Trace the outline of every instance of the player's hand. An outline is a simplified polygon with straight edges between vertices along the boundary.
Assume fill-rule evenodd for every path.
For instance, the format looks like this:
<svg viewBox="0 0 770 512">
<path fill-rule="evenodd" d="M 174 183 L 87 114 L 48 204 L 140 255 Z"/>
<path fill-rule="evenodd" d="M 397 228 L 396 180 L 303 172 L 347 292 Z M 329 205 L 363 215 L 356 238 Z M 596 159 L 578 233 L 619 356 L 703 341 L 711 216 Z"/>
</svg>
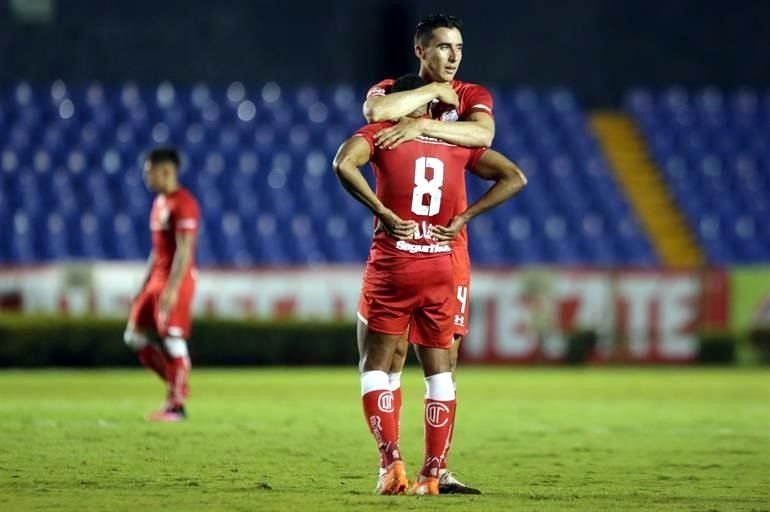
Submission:
<svg viewBox="0 0 770 512">
<path fill-rule="evenodd" d="M 434 87 L 436 95 L 436 99 L 442 103 L 450 105 L 456 107 L 460 104 L 458 96 L 456 92 L 453 88 L 450 83 L 441 83 L 435 82 L 431 85 Z"/>
<path fill-rule="evenodd" d="M 455 239 L 457 235 L 465 225 L 467 221 L 463 216 L 456 216 L 447 227 L 438 225 L 434 225 L 431 230 L 431 237 L 440 242 L 449 242 Z"/>
<path fill-rule="evenodd" d="M 178 288 L 166 287 L 161 294 L 159 301 L 159 321 L 164 328 L 167 323 L 169 312 L 175 307 L 178 299 Z"/>
<path fill-rule="evenodd" d="M 386 210 L 384 213 L 378 216 L 379 221 L 378 224 L 377 229 L 383 229 L 394 238 L 398 240 L 407 240 L 413 238 L 415 232 L 417 228 L 417 223 L 412 220 L 403 220 L 391 210 Z"/>
<path fill-rule="evenodd" d="M 380 131 L 374 136 L 375 140 L 375 145 L 381 148 L 388 149 L 392 149 L 405 142 L 410 141 L 420 136 L 423 132 L 425 119 L 421 118 L 416 118 L 404 117 L 396 124 Z"/>
</svg>

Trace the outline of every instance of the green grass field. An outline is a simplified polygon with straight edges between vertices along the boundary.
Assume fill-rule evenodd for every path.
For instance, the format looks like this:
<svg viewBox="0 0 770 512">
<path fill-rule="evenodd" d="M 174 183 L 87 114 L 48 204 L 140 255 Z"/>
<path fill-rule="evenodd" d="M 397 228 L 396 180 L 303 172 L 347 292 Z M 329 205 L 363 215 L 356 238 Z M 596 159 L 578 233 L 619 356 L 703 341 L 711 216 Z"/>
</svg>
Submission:
<svg viewBox="0 0 770 512">
<path fill-rule="evenodd" d="M 144 511 L 165 510 L 247 511 L 264 510 L 416 510 L 627 511 L 631 510 L 770 511 L 770 373 L 758 370 L 652 369 L 639 370 L 589 369 L 461 368 L 457 433 L 449 464 L 465 480 L 483 489 L 484 496 L 373 497 L 377 456 L 360 408 L 357 373 L 351 369 L 195 370 L 189 421 L 183 424 L 146 424 L 142 415 L 160 403 L 162 384 L 144 371 L 0 371 L 0 510 Z M 422 379 L 414 369 L 404 377 L 403 449 L 410 473 L 418 469 L 422 448 Z"/>
</svg>

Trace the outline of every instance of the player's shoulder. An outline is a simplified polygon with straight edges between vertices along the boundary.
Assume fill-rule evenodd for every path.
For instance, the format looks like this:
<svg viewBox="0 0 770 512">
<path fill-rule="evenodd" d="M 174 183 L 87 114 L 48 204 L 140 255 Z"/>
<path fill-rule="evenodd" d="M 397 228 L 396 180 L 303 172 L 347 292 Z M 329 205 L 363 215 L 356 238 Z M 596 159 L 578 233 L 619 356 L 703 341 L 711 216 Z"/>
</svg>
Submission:
<svg viewBox="0 0 770 512">
<path fill-rule="evenodd" d="M 193 203 L 197 205 L 198 201 L 195 195 L 188 189 L 182 186 L 178 191 L 177 199 L 179 203 Z"/>
<path fill-rule="evenodd" d="M 387 128 L 396 124 L 394 121 L 390 120 L 385 120 L 383 121 L 375 122 L 365 125 L 365 128 L 368 128 L 374 130 L 380 130 L 386 128 Z"/>
<path fill-rule="evenodd" d="M 356 135 L 372 135 L 378 132 L 383 129 L 387 128 L 396 124 L 392 121 L 388 120 L 384 121 L 369 123 L 361 127 L 356 131 Z"/>
<path fill-rule="evenodd" d="M 370 87 L 367 92 L 366 97 L 368 98 L 374 96 L 381 96 L 385 95 L 389 93 L 392 87 L 396 80 L 392 78 L 385 78 Z"/>
<path fill-rule="evenodd" d="M 476 83 L 463 81 L 459 80 L 452 80 L 452 85 L 455 91 L 468 93 L 473 92 L 484 92 L 489 94 L 489 90 L 484 86 L 480 84 Z"/>
</svg>

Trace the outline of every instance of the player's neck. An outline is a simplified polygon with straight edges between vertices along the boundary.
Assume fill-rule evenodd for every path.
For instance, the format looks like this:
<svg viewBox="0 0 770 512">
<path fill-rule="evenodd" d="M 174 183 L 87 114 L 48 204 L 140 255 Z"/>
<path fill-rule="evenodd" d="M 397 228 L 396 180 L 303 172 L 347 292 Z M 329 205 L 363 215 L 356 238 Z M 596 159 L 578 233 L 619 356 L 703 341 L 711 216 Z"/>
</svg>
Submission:
<svg viewBox="0 0 770 512">
<path fill-rule="evenodd" d="M 421 67 L 418 73 L 420 77 L 428 83 L 438 82 L 442 82 L 440 80 L 436 80 L 430 75 L 429 71 L 421 66 Z"/>
<path fill-rule="evenodd" d="M 179 190 L 180 186 L 178 182 L 170 184 L 163 190 L 162 194 L 165 195 L 170 195 Z"/>
</svg>

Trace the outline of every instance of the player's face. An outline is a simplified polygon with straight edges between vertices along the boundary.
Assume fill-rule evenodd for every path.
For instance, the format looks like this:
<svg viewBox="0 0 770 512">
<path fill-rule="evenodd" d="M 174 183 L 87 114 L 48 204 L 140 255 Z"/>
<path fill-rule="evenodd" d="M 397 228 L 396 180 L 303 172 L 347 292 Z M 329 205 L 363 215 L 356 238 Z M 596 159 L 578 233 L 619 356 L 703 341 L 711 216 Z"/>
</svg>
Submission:
<svg viewBox="0 0 770 512">
<path fill-rule="evenodd" d="M 425 46 L 417 45 L 414 50 L 421 63 L 421 69 L 425 70 L 435 82 L 448 82 L 454 78 L 462 59 L 463 42 L 461 32 L 454 28 L 441 27 L 434 30 L 431 41 Z"/>
<path fill-rule="evenodd" d="M 153 165 L 149 162 L 145 162 L 144 167 L 144 180 L 147 187 L 152 191 L 158 193 L 163 193 L 166 189 L 168 184 L 169 178 L 174 172 L 174 165 L 169 162 L 164 162 Z"/>
</svg>

